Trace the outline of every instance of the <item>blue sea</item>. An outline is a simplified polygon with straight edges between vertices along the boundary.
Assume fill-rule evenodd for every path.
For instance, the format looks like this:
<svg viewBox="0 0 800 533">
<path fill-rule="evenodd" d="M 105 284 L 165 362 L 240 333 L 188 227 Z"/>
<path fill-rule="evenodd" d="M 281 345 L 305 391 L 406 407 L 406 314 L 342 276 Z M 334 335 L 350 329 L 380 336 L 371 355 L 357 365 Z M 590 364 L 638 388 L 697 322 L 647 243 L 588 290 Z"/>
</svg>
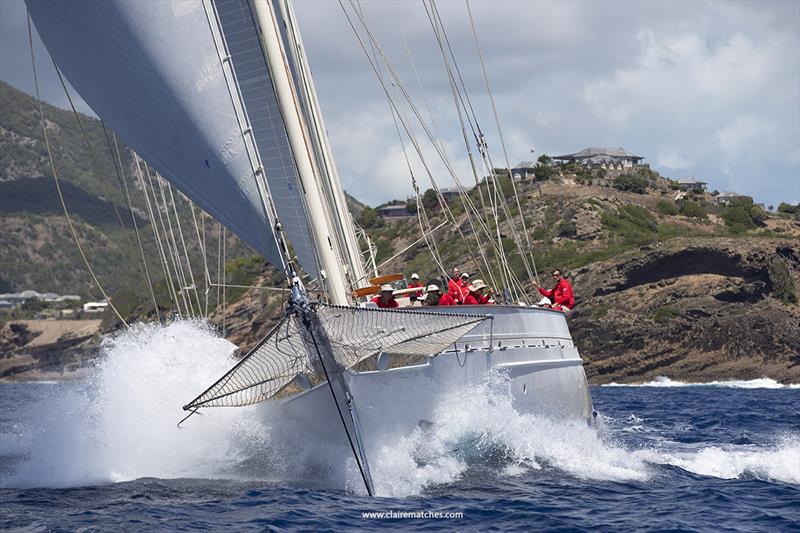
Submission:
<svg viewBox="0 0 800 533">
<path fill-rule="evenodd" d="M 230 345 L 200 323 L 179 323 L 167 327 L 141 326 L 103 346 L 104 354 L 91 376 L 77 382 L 0 384 L 0 529 L 23 531 L 153 531 L 434 530 L 765 531 L 800 531 L 800 388 L 783 386 L 770 379 L 691 385 L 662 378 L 640 386 L 594 386 L 592 393 L 601 422 L 599 429 L 516 414 L 500 382 L 470 390 L 470 400 L 444 406 L 431 431 L 409 435 L 395 446 L 379 451 L 372 466 L 379 497 L 367 498 L 357 486 L 329 484 L 323 475 L 298 475 L 296 465 L 308 460 L 304 449 L 324 449 L 302 440 L 302 430 L 289 459 L 268 446 L 271 428 L 247 409 L 212 410 L 178 429 L 179 406 L 226 368 Z"/>
</svg>

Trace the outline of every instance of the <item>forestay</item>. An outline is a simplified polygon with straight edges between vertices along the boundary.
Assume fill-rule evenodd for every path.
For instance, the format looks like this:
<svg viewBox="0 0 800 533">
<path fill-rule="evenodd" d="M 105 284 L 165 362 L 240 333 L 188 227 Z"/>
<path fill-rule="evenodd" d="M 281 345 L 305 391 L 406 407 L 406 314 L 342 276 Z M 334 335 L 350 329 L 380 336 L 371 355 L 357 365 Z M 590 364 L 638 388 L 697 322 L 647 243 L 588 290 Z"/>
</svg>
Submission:
<svg viewBox="0 0 800 533">
<path fill-rule="evenodd" d="M 436 355 L 488 317 L 484 315 L 450 314 L 430 312 L 350 307 L 315 304 L 314 309 L 327 335 L 337 363 L 347 369 L 367 358 L 382 352 L 429 356 Z M 260 402 L 272 397 L 288 384 L 299 374 L 313 374 L 319 366 L 316 344 L 299 311 L 290 311 L 276 327 L 250 352 L 214 384 L 183 408 L 187 411 L 202 407 L 243 406 Z"/>
<path fill-rule="evenodd" d="M 248 147 L 240 114 L 223 64 L 219 37 L 214 31 L 213 11 L 208 2 L 145 2 L 137 0 L 74 0 L 62 2 L 26 0 L 29 12 L 40 35 L 56 63 L 83 98 L 100 117 L 122 136 L 124 141 L 184 193 L 275 265 L 282 266 L 283 262 L 272 228 L 273 224 L 264 183 L 257 178 L 258 165 Z"/>
</svg>

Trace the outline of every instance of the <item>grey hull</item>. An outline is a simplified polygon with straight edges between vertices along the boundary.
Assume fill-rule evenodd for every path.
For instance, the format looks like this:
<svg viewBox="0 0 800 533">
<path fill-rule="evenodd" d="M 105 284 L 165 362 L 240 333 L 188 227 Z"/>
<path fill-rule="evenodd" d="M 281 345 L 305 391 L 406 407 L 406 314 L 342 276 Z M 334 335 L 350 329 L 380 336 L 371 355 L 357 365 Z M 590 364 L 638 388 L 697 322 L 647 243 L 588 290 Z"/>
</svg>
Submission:
<svg viewBox="0 0 800 533">
<path fill-rule="evenodd" d="M 565 317 L 562 313 L 544 309 L 504 306 L 456 306 L 436 309 L 442 312 L 467 313 L 491 313 L 494 319 L 485 321 L 446 350 L 423 364 L 364 372 L 345 371 L 344 376 L 351 393 L 360 428 L 360 434 L 367 456 L 384 446 L 391 445 L 433 419 L 436 410 L 453 390 L 482 384 L 492 372 L 505 374 L 512 394 L 514 407 L 519 413 L 591 422 L 593 410 L 591 396 L 579 353 L 572 340 Z M 342 425 L 327 385 L 323 384 L 285 400 L 279 409 L 282 421 L 302 430 L 309 443 L 326 443 L 331 447 L 340 446 L 345 454 Z"/>
</svg>

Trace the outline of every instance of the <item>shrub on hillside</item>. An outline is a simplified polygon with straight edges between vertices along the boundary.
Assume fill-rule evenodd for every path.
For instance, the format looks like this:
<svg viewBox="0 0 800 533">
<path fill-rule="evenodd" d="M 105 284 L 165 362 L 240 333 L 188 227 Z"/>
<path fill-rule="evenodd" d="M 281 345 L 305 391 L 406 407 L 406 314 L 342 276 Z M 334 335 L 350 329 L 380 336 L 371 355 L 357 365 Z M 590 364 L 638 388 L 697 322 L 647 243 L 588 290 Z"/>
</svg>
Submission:
<svg viewBox="0 0 800 533">
<path fill-rule="evenodd" d="M 577 229 L 573 221 L 571 220 L 562 220 L 558 225 L 556 229 L 559 236 L 564 237 L 571 237 L 576 235 Z"/>
<path fill-rule="evenodd" d="M 777 298 L 786 303 L 796 304 L 798 300 L 791 271 L 786 260 L 779 257 L 774 257 L 769 264 L 769 272 L 773 287 L 772 294 Z"/>
<path fill-rule="evenodd" d="M 556 169 L 550 166 L 545 166 L 541 165 L 534 168 L 534 176 L 537 181 L 545 181 L 549 180 L 556 175 Z"/>
<path fill-rule="evenodd" d="M 693 201 L 688 200 L 681 203 L 680 208 L 680 214 L 687 217 L 696 218 L 706 218 L 706 211 L 704 207 L 700 204 Z"/>
<path fill-rule="evenodd" d="M 435 190 L 429 187 L 423 194 L 421 202 L 426 210 L 430 210 L 434 209 L 439 206 L 438 196 Z"/>
<path fill-rule="evenodd" d="M 670 216 L 676 216 L 679 212 L 678 207 L 672 202 L 668 200 L 660 200 L 656 205 L 657 210 L 663 215 Z"/>
<path fill-rule="evenodd" d="M 753 204 L 748 211 L 754 224 L 760 227 L 766 226 L 765 221 L 768 215 L 759 206 Z"/>
<path fill-rule="evenodd" d="M 613 187 L 619 190 L 631 192 L 639 194 L 644 194 L 647 190 L 649 183 L 647 179 L 641 177 L 628 174 L 623 174 L 614 179 L 613 183 Z"/>
<path fill-rule="evenodd" d="M 787 203 L 781 202 L 778 206 L 777 210 L 779 214 L 792 215 L 800 220 L 800 204 L 794 205 Z"/>
<path fill-rule="evenodd" d="M 729 206 L 723 211 L 721 215 L 727 226 L 734 232 L 743 232 L 755 228 L 756 226 L 750 214 L 749 210 L 741 206 Z"/>
<path fill-rule="evenodd" d="M 382 216 L 378 213 L 376 209 L 369 207 L 365 207 L 363 210 L 359 219 L 359 224 L 364 228 L 375 228 L 383 226 L 385 222 Z"/>
</svg>

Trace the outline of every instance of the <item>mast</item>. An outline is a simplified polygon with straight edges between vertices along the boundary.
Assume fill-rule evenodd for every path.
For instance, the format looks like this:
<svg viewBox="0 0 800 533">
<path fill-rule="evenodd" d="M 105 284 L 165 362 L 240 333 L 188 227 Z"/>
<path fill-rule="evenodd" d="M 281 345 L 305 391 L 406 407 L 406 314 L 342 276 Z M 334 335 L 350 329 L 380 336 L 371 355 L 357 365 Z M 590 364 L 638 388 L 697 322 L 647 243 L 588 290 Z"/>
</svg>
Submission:
<svg viewBox="0 0 800 533">
<path fill-rule="evenodd" d="M 325 196 L 328 202 L 329 210 L 337 224 L 337 232 L 340 239 L 340 248 L 349 268 L 350 282 L 358 286 L 365 286 L 369 284 L 364 274 L 365 268 L 352 216 L 348 208 L 346 196 L 339 180 L 318 98 L 303 44 L 301 34 L 296 24 L 296 18 L 292 4 L 286 0 L 280 0 L 281 13 L 287 22 L 288 52 L 294 54 L 299 77 L 304 92 L 305 102 L 310 118 L 309 126 L 313 128 L 320 168 L 320 173 L 325 185 Z"/>
<path fill-rule="evenodd" d="M 278 101 L 284 121 L 307 205 L 310 229 L 321 267 L 320 280 L 331 303 L 338 305 L 348 305 L 349 301 L 345 270 L 335 248 L 336 236 L 331 234 L 333 226 L 326 213 L 324 198 L 314 170 L 311 139 L 306 136 L 296 94 L 293 89 L 289 69 L 281 43 L 277 17 L 268 0 L 250 0 L 261 30 L 260 39 L 269 67 Z"/>
</svg>

